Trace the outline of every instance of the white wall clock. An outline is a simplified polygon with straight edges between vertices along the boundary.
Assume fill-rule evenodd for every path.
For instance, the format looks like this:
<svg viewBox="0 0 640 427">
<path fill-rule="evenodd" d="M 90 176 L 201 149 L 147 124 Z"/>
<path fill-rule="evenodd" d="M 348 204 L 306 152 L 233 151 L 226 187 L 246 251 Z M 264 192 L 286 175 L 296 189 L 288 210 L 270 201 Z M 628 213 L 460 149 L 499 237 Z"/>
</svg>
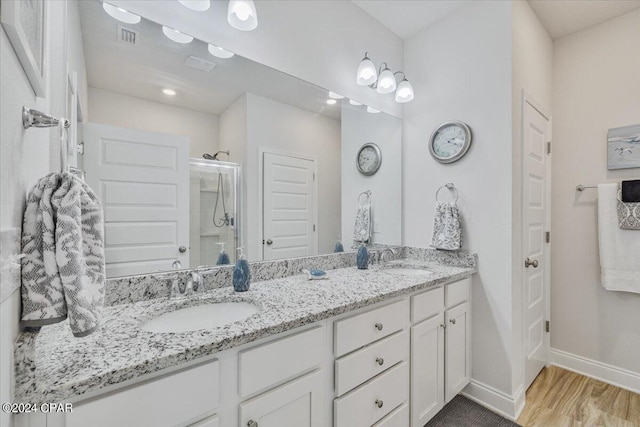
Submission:
<svg viewBox="0 0 640 427">
<path fill-rule="evenodd" d="M 472 136 L 470 128 L 465 123 L 457 121 L 450 121 L 441 124 L 432 132 L 429 142 L 429 149 L 432 156 L 441 163 L 452 163 L 458 160 L 464 156 L 468 150 L 471 144 Z"/>
<path fill-rule="evenodd" d="M 380 167 L 382 160 L 381 152 L 378 146 L 373 143 L 366 143 L 359 149 L 356 160 L 357 167 L 360 173 L 367 176 L 375 174 Z"/>
</svg>

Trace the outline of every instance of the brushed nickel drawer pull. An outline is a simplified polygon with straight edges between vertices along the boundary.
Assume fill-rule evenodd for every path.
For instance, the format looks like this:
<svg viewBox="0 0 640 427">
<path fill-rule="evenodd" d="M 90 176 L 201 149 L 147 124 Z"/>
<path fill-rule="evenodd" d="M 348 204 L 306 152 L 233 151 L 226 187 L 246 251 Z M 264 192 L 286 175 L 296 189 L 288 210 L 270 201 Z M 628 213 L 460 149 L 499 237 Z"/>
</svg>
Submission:
<svg viewBox="0 0 640 427">
<path fill-rule="evenodd" d="M 375 404 L 378 408 L 382 408 L 383 406 L 383 401 L 379 399 L 377 399 L 375 400 Z"/>
<path fill-rule="evenodd" d="M 382 331 L 383 329 L 383 324 L 381 323 L 377 323 L 374 325 L 375 327 L 378 331 Z"/>
<path fill-rule="evenodd" d="M 379 357 L 377 358 L 376 359 L 376 363 L 381 366 L 384 364 L 384 359 L 380 357 Z"/>
</svg>

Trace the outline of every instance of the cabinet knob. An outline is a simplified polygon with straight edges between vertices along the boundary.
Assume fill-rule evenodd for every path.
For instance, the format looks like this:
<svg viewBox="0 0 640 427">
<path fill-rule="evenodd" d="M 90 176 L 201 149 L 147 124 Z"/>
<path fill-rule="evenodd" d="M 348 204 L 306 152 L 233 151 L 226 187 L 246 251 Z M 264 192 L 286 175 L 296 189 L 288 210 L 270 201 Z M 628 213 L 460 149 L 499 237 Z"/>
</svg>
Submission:
<svg viewBox="0 0 640 427">
<path fill-rule="evenodd" d="M 248 420 L 247 426 L 250 427 L 258 427 L 258 423 L 256 421 L 252 420 L 250 420 L 249 422 Z"/>
<path fill-rule="evenodd" d="M 180 253 L 185 253 L 187 250 L 186 246 L 180 246 L 178 250 L 179 250 Z"/>
<path fill-rule="evenodd" d="M 267 241 L 266 239 L 266 243 L 267 245 L 271 245 L 273 244 L 273 240 L 272 239 L 268 239 Z"/>
<path fill-rule="evenodd" d="M 445 325 L 444 323 L 439 326 L 444 329 L 446 328 L 446 323 Z"/>
<path fill-rule="evenodd" d="M 456 320 L 457 319 L 454 318 L 450 319 L 450 323 L 454 324 L 455 326 L 456 322 Z"/>
<path fill-rule="evenodd" d="M 382 331 L 383 329 L 383 324 L 381 323 L 377 323 L 374 325 L 375 327 L 378 331 Z"/>
<path fill-rule="evenodd" d="M 375 404 L 378 408 L 382 408 L 383 406 L 383 401 L 379 399 L 377 399 L 375 400 Z"/>
<path fill-rule="evenodd" d="M 380 357 L 379 357 L 377 358 L 376 359 L 376 363 L 381 366 L 384 364 L 384 359 Z"/>
<path fill-rule="evenodd" d="M 528 268 L 529 266 L 533 266 L 533 268 L 537 268 L 539 264 L 538 260 L 534 260 L 532 261 L 528 258 L 526 258 L 524 262 L 525 267 Z"/>
</svg>

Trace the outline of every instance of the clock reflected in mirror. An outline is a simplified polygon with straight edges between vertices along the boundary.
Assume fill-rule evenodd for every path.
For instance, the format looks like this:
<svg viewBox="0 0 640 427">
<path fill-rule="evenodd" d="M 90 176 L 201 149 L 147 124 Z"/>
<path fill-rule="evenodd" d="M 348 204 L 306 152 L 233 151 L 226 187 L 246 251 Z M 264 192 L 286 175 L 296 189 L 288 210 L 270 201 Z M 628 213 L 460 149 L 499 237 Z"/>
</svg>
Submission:
<svg viewBox="0 0 640 427">
<path fill-rule="evenodd" d="M 431 154 L 438 162 L 446 164 L 455 162 L 463 157 L 467 152 L 471 144 L 472 137 L 470 128 L 465 123 L 458 121 L 450 121 L 440 124 L 433 132 L 429 140 L 429 150 Z"/>
<path fill-rule="evenodd" d="M 381 165 L 382 159 L 380 148 L 374 143 L 366 143 L 360 148 L 356 157 L 356 164 L 360 173 L 367 176 L 375 174 L 379 169 Z"/>
</svg>

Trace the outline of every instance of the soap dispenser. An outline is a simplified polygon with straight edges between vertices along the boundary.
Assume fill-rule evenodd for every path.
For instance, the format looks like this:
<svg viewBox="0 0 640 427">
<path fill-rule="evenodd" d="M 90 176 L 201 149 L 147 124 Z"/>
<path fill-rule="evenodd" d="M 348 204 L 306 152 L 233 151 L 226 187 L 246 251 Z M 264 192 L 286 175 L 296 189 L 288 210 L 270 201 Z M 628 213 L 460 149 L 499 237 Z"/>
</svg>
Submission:
<svg viewBox="0 0 640 427">
<path fill-rule="evenodd" d="M 338 235 L 338 239 L 337 239 L 334 251 L 334 253 L 344 252 L 344 247 L 341 241 L 341 238 L 339 233 Z"/>
<path fill-rule="evenodd" d="M 221 242 L 216 244 L 221 246 L 221 250 L 218 257 L 216 264 L 217 265 L 226 265 L 230 264 L 230 259 L 228 254 L 225 249 L 225 242 Z"/>
<path fill-rule="evenodd" d="M 357 252 L 356 262 L 358 270 L 359 269 L 368 269 L 368 265 L 369 257 L 368 251 L 366 247 L 363 242 L 359 248 Z"/>
<path fill-rule="evenodd" d="M 233 273 L 233 287 L 236 292 L 245 292 L 249 290 L 250 282 L 250 270 L 248 262 L 243 252 L 242 246 L 238 250 L 238 256 Z"/>
</svg>

